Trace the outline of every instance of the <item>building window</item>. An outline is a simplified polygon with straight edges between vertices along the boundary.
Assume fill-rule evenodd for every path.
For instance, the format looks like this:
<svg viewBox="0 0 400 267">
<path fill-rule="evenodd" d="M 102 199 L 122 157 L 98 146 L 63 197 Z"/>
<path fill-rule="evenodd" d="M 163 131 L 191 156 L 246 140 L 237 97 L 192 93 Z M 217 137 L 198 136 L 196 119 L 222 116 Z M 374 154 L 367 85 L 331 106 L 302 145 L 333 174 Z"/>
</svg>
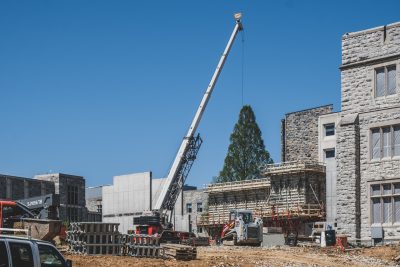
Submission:
<svg viewBox="0 0 400 267">
<path fill-rule="evenodd" d="M 387 126 L 378 128 L 371 129 L 371 158 L 374 159 L 388 158 L 396 156 L 400 156 L 400 125 L 395 125 L 391 126 Z"/>
<path fill-rule="evenodd" d="M 389 66 L 381 67 L 375 69 L 375 97 L 379 97 L 396 94 L 396 65 L 391 65 Z"/>
<path fill-rule="evenodd" d="M 387 224 L 400 223 L 400 182 L 390 183 L 374 184 L 370 186 L 371 210 L 371 224 Z"/>
<path fill-rule="evenodd" d="M 97 211 L 98 213 L 102 213 L 102 205 L 97 205 Z"/>
<path fill-rule="evenodd" d="M 197 212 L 203 212 L 203 203 L 202 202 L 198 202 L 197 205 Z"/>
<path fill-rule="evenodd" d="M 187 203 L 186 206 L 186 211 L 187 213 L 191 213 L 192 211 L 192 203 Z"/>
<path fill-rule="evenodd" d="M 197 230 L 198 233 L 203 233 L 203 231 L 202 227 L 198 227 Z"/>
<path fill-rule="evenodd" d="M 331 136 L 335 135 L 335 124 L 331 123 L 333 124 L 325 124 L 324 127 L 325 136 Z"/>
<path fill-rule="evenodd" d="M 67 204 L 72 205 L 78 205 L 78 186 L 74 185 L 68 185 L 67 190 Z"/>
<path fill-rule="evenodd" d="M 325 151 L 325 159 L 332 158 L 336 157 L 335 156 L 335 149 L 328 149 L 326 150 Z"/>
</svg>

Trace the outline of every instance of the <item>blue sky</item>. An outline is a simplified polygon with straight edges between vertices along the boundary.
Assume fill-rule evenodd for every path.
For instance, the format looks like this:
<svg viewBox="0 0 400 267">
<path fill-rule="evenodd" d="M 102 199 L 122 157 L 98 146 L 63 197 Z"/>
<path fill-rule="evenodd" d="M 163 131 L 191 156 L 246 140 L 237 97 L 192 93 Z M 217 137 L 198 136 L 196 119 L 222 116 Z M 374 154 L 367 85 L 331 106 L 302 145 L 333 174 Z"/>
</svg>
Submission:
<svg viewBox="0 0 400 267">
<path fill-rule="evenodd" d="M 198 129 L 205 140 L 186 183 L 199 186 L 210 182 L 221 170 L 229 142 L 229 138 L 241 107 L 242 73 L 242 49 L 244 49 L 244 103 L 253 106 L 267 148 L 276 162 L 280 161 L 280 121 L 285 113 L 332 103 L 336 111 L 340 110 L 340 88 L 341 36 L 346 33 L 399 21 L 400 1 L 394 1 L 145 1 L 0 1 L 0 173 L 27 177 L 48 172 L 61 172 L 85 176 L 89 186 L 111 183 L 114 175 L 153 170 L 153 177 L 164 177 L 168 172 L 182 139 L 188 128 L 234 25 L 233 13 L 241 10 L 244 14 L 244 44 L 240 35 L 235 43 Z"/>
</svg>

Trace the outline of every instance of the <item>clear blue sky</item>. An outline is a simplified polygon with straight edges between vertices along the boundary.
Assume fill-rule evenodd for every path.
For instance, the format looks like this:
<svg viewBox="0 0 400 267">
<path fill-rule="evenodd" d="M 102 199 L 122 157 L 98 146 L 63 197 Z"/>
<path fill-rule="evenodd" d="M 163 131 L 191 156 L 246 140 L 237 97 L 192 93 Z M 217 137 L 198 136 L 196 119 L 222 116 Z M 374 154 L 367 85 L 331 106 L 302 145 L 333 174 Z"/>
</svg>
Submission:
<svg viewBox="0 0 400 267">
<path fill-rule="evenodd" d="M 341 36 L 345 33 L 400 21 L 400 1 L 214 1 L 4 1 L 0 1 L 0 173 L 27 177 L 52 171 L 85 176 L 89 186 L 111 183 L 114 175 L 152 170 L 154 177 L 164 177 L 187 130 L 234 25 L 232 14 L 241 10 L 244 14 L 245 39 L 244 46 L 244 103 L 253 106 L 267 148 L 276 162 L 280 161 L 280 121 L 285 113 L 331 103 L 340 111 L 340 88 Z M 204 143 L 186 183 L 201 186 L 220 173 L 229 143 L 229 138 L 241 107 L 241 65 L 242 43 L 240 35 L 233 48 L 199 127 Z"/>
</svg>

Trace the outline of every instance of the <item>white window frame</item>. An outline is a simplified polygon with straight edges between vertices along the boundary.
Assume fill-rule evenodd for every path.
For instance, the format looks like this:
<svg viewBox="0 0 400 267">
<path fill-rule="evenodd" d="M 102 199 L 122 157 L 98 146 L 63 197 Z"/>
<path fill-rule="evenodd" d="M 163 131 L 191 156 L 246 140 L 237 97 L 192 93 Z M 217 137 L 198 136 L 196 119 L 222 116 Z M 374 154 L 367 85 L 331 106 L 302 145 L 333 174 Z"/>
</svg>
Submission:
<svg viewBox="0 0 400 267">
<path fill-rule="evenodd" d="M 369 219 L 370 225 L 378 226 L 396 226 L 396 227 L 400 225 L 400 217 L 398 222 L 396 221 L 395 198 L 400 199 L 400 192 L 395 193 L 395 184 L 400 185 L 400 179 L 392 179 L 394 180 L 372 182 L 368 183 L 368 187 L 369 209 Z M 384 199 L 388 199 L 386 198 L 390 198 L 391 202 L 391 222 L 385 222 L 384 213 Z M 374 222 L 374 206 L 373 199 L 379 200 L 380 210 L 380 222 Z M 380 186 L 379 194 L 372 195 L 372 186 Z M 385 185 L 390 185 L 390 194 L 385 194 L 383 189 Z M 400 207 L 398 211 L 400 213 Z"/>
<path fill-rule="evenodd" d="M 328 123 L 323 125 L 324 133 L 324 137 L 328 137 L 335 136 L 336 132 L 336 128 L 335 123 Z M 326 134 L 327 132 L 327 127 L 329 126 L 333 126 L 333 133 L 332 135 L 328 135 Z"/>
<path fill-rule="evenodd" d="M 395 155 L 395 150 L 396 146 L 395 141 L 395 127 L 400 127 L 400 124 L 393 124 L 391 125 L 384 125 L 375 127 L 371 127 L 369 130 L 369 153 L 370 161 L 378 161 L 388 159 L 395 159 L 400 158 L 400 155 Z M 378 147 L 379 145 L 379 157 L 375 158 L 374 157 L 374 146 L 373 131 L 379 129 L 379 137 L 380 135 Z M 383 132 L 385 128 L 390 128 L 389 139 L 390 144 L 388 145 L 389 147 L 389 155 L 385 156 L 384 154 L 384 150 L 386 146 L 384 148 L 384 136 Z"/>
<path fill-rule="evenodd" d="M 334 148 L 328 148 L 330 149 L 325 149 L 323 150 L 324 154 L 324 160 L 331 158 L 336 158 L 336 149 Z M 326 157 L 327 152 L 330 152 L 333 151 L 334 155 L 333 157 Z"/>
<path fill-rule="evenodd" d="M 374 92 L 374 98 L 381 98 L 395 95 L 397 94 L 399 89 L 398 90 L 397 73 L 398 71 L 396 63 L 389 63 L 391 64 L 376 66 L 374 69 L 374 86 L 373 84 Z M 380 69 L 384 69 L 384 95 L 378 96 L 377 93 L 377 70 L 379 70 Z M 388 94 L 388 78 L 389 80 L 388 73 L 388 68 L 390 68 L 393 67 L 395 68 L 395 93 L 391 94 Z"/>
<path fill-rule="evenodd" d="M 186 213 L 192 213 L 193 211 L 193 207 L 192 203 L 186 203 Z M 189 212 L 189 208 L 190 206 L 190 210 Z"/>
</svg>

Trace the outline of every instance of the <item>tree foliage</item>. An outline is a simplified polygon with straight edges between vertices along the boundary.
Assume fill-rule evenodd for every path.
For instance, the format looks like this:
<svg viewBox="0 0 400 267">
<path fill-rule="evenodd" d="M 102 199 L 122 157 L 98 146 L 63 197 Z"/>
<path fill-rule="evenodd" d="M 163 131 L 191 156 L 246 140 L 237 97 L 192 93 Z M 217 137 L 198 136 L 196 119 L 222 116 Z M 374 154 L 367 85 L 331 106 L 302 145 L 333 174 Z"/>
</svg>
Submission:
<svg viewBox="0 0 400 267">
<path fill-rule="evenodd" d="M 239 116 L 238 122 L 235 124 L 233 132 L 230 137 L 230 143 L 223 167 L 218 177 L 216 177 L 215 182 L 225 182 L 259 178 L 260 170 L 260 166 L 263 164 L 273 163 L 273 162 L 268 151 L 266 151 L 262 137 L 261 131 L 257 125 L 255 116 L 251 106 L 247 105 L 242 107 Z"/>
</svg>

